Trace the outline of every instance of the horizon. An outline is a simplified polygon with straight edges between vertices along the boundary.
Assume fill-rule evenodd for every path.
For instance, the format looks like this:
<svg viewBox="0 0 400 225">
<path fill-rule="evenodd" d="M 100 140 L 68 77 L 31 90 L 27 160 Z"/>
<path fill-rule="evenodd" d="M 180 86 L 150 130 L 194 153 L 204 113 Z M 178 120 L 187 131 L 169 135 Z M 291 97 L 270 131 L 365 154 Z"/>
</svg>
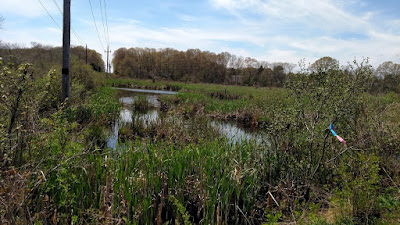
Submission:
<svg viewBox="0 0 400 225">
<path fill-rule="evenodd" d="M 320 58 L 327 56 L 337 59 L 342 66 L 356 59 L 360 61 L 364 58 L 369 58 L 372 66 L 376 67 L 386 61 L 400 62 L 400 16 L 396 13 L 400 7 L 400 3 L 394 0 L 375 2 L 371 0 L 333 1 L 322 1 L 310 0 L 299 2 L 271 0 L 264 1 L 260 0 L 224 0 L 186 1 L 180 0 L 143 2 L 137 1 L 91 1 L 75 1 L 71 3 L 72 20 L 71 45 L 79 46 L 87 43 L 89 48 L 97 51 L 105 58 L 106 43 L 109 42 L 112 52 L 122 47 L 129 48 L 134 47 L 159 49 L 164 48 L 171 48 L 181 51 L 192 49 L 217 53 L 226 52 L 239 56 L 255 58 L 259 61 L 297 63 L 304 59 L 309 64 Z M 56 24 L 62 25 L 62 15 L 55 3 L 62 7 L 62 0 L 3 0 L 0 15 L 5 18 L 0 34 L 2 42 L 28 45 L 32 42 L 53 46 L 61 46 L 62 32 Z M 54 20 L 53 22 L 40 3 L 40 1 Z M 92 4 L 93 16 L 91 12 L 90 3 Z M 103 3 L 101 9 L 99 3 Z M 93 19 L 94 14 L 96 27 Z"/>
</svg>

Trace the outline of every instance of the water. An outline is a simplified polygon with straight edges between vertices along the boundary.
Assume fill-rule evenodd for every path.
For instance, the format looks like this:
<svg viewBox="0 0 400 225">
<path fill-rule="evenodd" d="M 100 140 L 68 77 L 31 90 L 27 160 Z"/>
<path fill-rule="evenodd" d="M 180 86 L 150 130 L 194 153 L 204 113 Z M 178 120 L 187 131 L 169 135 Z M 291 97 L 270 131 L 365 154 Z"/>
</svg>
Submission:
<svg viewBox="0 0 400 225">
<path fill-rule="evenodd" d="M 109 148 L 116 149 L 118 140 L 119 128 L 127 124 L 132 123 L 133 115 L 133 104 L 139 95 L 145 95 L 147 100 L 153 108 L 160 108 L 160 103 L 159 99 L 160 95 L 160 91 L 150 92 L 153 90 L 141 90 L 141 92 L 135 92 L 140 89 L 117 89 L 121 91 L 118 93 L 119 101 L 122 106 L 120 113 L 119 118 L 114 122 L 111 134 L 107 141 L 107 145 Z M 146 127 L 151 124 L 156 122 L 159 116 L 158 111 L 154 109 L 148 111 L 145 113 L 136 113 L 135 119 L 141 122 Z M 172 92 L 168 92 L 169 94 L 173 94 Z M 161 93 L 166 94 L 162 92 L 162 90 Z"/>
<path fill-rule="evenodd" d="M 141 93 L 154 94 L 152 95 L 157 94 L 168 94 L 173 95 L 178 93 L 176 92 L 171 91 L 155 90 L 138 89 L 124 88 L 113 88 L 115 89 L 125 91 L 137 93 Z"/>
<path fill-rule="evenodd" d="M 119 118 L 114 124 L 112 129 L 112 133 L 109 138 L 107 144 L 108 148 L 117 149 L 118 133 L 120 127 L 133 122 L 132 119 L 135 113 L 135 121 L 142 123 L 146 127 L 150 126 L 158 121 L 160 115 L 156 108 L 160 108 L 160 103 L 159 99 L 162 94 L 176 94 L 177 92 L 153 90 L 118 88 L 119 92 L 118 95 L 119 101 L 122 105 Z M 216 120 L 210 120 L 209 124 L 218 131 L 220 135 L 225 136 L 230 143 L 235 144 L 240 143 L 243 141 L 254 141 L 258 144 L 268 143 L 266 142 L 265 137 L 260 131 L 248 129 L 245 128 L 236 123 L 232 122 Z M 133 104 L 139 95 L 144 95 L 150 104 L 150 105 L 155 108 L 144 113 L 138 113 L 133 111 Z M 180 117 L 176 116 L 171 116 L 175 118 L 169 118 L 181 124 L 184 130 L 189 122 Z"/>
<path fill-rule="evenodd" d="M 244 128 L 241 128 L 239 124 L 233 122 L 223 121 L 212 120 L 211 122 L 210 120 L 211 125 L 217 129 L 221 135 L 225 136 L 228 139 L 231 144 L 235 144 L 240 143 L 244 141 L 255 141 L 257 145 L 258 144 L 263 144 L 268 143 L 268 142 L 262 132 Z"/>
</svg>

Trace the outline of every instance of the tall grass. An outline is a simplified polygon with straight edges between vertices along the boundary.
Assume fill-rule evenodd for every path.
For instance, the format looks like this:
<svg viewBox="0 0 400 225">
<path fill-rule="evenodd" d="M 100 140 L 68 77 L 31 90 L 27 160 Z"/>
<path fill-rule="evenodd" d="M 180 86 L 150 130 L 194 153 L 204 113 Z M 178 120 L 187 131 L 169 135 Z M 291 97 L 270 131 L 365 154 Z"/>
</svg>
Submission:
<svg viewBox="0 0 400 225">
<path fill-rule="evenodd" d="M 30 140 L 29 149 L 24 157 L 32 160 L 25 166 L 34 172 L 13 177 L 1 175 L 9 180 L 27 176 L 26 185 L 16 182 L 21 193 L 20 202 L 11 206 L 12 201 L 4 201 L 4 189 L 0 189 L 1 200 L 8 203 L 7 208 L 1 211 L 0 220 L 3 215 L 15 223 L 60 224 L 174 224 L 260 224 L 264 222 L 296 221 L 300 223 L 307 222 L 307 213 L 312 211 L 315 216 L 308 221 L 328 225 L 326 220 L 319 220 L 314 212 L 321 209 L 350 212 L 337 221 L 357 222 L 351 216 L 357 217 L 362 212 L 367 212 L 362 222 L 399 212 L 398 174 L 399 122 L 399 96 L 394 94 L 376 97 L 363 94 L 357 97 L 357 118 L 350 128 L 343 122 L 346 118 L 337 121 L 340 133 L 353 146 L 346 148 L 329 134 L 324 121 L 309 122 L 323 117 L 314 117 L 312 104 L 300 109 L 293 106 L 293 99 L 288 99 L 288 90 L 199 84 L 165 83 L 154 83 L 147 81 L 109 80 L 107 84 L 146 87 L 156 87 L 160 89 L 179 88 L 180 92 L 175 96 L 162 96 L 162 104 L 165 109 L 156 122 L 146 126 L 138 125 L 139 121 L 125 127 L 128 138 L 121 140 L 116 151 L 105 148 L 106 128 L 115 118 L 119 110 L 119 105 L 111 88 L 99 88 L 84 104 L 72 106 L 68 111 L 59 110 L 50 116 L 39 121 L 40 132 Z M 233 143 L 223 138 L 200 115 L 218 115 L 222 118 L 232 118 L 244 115 L 267 131 L 269 142 L 264 145 L 248 142 Z M 300 103 L 307 104 L 314 101 L 317 106 L 322 102 L 311 98 L 315 92 L 304 92 Z M 332 110 L 322 108 L 321 115 L 328 115 L 337 108 L 328 105 Z M 217 96 L 209 93 L 219 93 L 228 96 L 239 96 L 232 99 Z M 182 113 L 184 119 L 175 120 L 174 113 Z M 335 207 L 335 202 L 346 203 Z M 352 111 L 346 113 L 353 119 Z M 17 174 L 10 170 L 6 174 Z M 392 222 L 399 218 L 394 216 Z"/>
<path fill-rule="evenodd" d="M 67 163 L 61 166 L 47 177 L 47 182 L 40 188 L 43 198 L 39 197 L 38 202 L 45 202 L 46 195 L 53 196 L 50 200 L 58 205 L 59 214 L 67 216 L 72 213 L 78 218 L 80 223 L 84 221 L 90 222 L 111 221 L 122 218 L 127 224 L 150 224 L 157 220 L 173 223 L 179 220 L 180 216 L 175 203 L 167 200 L 172 196 L 184 207 L 191 222 L 206 224 L 224 223 L 229 224 L 245 224 L 256 220 L 254 207 L 260 184 L 259 175 L 262 170 L 256 169 L 255 160 L 260 156 L 251 144 L 247 144 L 233 147 L 224 140 L 218 139 L 184 147 L 176 146 L 160 142 L 156 143 L 137 141 L 122 147 L 118 156 L 102 153 L 91 152 L 78 157 L 82 164 L 74 165 Z M 259 163 L 256 168 L 261 168 Z M 66 222 L 69 220 L 60 220 Z"/>
</svg>

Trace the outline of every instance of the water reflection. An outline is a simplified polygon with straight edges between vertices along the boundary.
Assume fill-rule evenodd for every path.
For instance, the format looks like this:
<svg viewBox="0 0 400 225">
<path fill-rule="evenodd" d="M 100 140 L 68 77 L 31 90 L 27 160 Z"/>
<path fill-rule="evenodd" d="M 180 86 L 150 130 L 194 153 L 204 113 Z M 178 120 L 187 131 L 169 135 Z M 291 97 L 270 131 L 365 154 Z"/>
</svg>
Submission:
<svg viewBox="0 0 400 225">
<path fill-rule="evenodd" d="M 172 95 L 177 94 L 177 92 L 171 91 L 155 90 L 138 89 L 124 88 L 113 88 L 115 89 L 127 92 L 133 92 L 137 94 L 138 93 L 156 94 L 160 94 L 158 95 L 164 94 L 168 94 Z"/>
<path fill-rule="evenodd" d="M 119 100 L 122 105 L 122 110 L 121 108 L 119 119 L 114 123 L 112 133 L 109 138 L 107 145 L 109 148 L 116 149 L 118 140 L 118 132 L 120 127 L 127 124 L 132 123 L 134 118 L 135 123 L 141 123 L 146 128 L 154 124 L 159 120 L 160 114 L 156 109 L 150 110 L 144 113 L 134 112 L 133 109 L 133 104 L 139 95 L 145 95 L 147 100 L 153 108 L 160 108 L 160 94 L 164 94 L 163 91 L 140 90 L 140 92 L 136 92 L 137 89 L 119 89 L 120 90 L 118 94 Z M 263 144 L 267 143 L 263 134 L 259 131 L 253 131 L 241 127 L 237 124 L 231 122 L 214 120 L 210 120 L 209 125 L 214 128 L 223 136 L 225 136 L 230 143 L 235 145 L 244 141 L 254 141 L 258 144 Z M 191 129 L 190 126 L 194 121 L 187 120 L 177 116 L 169 116 L 165 119 L 181 124 L 182 129 Z"/>
<path fill-rule="evenodd" d="M 211 125 L 217 129 L 221 135 L 225 136 L 229 142 L 229 143 L 234 144 L 238 144 L 244 142 L 253 141 L 257 144 L 262 144 L 266 143 L 265 136 L 259 131 L 260 132 L 251 131 L 248 129 L 241 128 L 236 124 L 231 122 L 223 121 L 210 121 Z"/>
</svg>

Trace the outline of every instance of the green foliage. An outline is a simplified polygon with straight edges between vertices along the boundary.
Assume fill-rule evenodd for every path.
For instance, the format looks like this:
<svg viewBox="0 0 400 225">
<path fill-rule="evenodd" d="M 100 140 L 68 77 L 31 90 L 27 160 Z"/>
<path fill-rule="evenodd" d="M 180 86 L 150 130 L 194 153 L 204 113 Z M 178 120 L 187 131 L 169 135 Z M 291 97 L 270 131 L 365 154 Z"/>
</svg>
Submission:
<svg viewBox="0 0 400 225">
<path fill-rule="evenodd" d="M 89 104 L 66 110 L 62 108 L 48 118 L 43 119 L 41 126 L 48 128 L 47 132 L 39 136 L 37 140 L 32 143 L 32 147 L 36 158 L 41 160 L 40 167 L 42 171 L 32 182 L 33 195 L 34 207 L 39 211 L 46 212 L 49 210 L 56 210 L 58 219 L 60 223 L 71 223 L 72 220 L 79 224 L 85 221 L 96 221 L 96 215 L 107 202 L 102 202 L 100 194 L 105 195 L 101 188 L 106 184 L 98 182 L 106 178 L 106 168 L 103 167 L 105 159 L 101 153 L 99 147 L 104 147 L 105 129 L 104 127 L 117 111 L 120 106 L 113 101 L 113 93 L 111 89 L 105 88 L 100 88 L 89 102 Z M 101 97 L 103 101 L 101 107 L 95 105 L 93 101 Z M 84 123 L 86 129 L 82 129 L 80 124 L 73 121 Z M 87 212 L 86 209 L 93 210 L 95 212 Z M 87 117 L 89 121 L 81 121 Z M 95 119 L 104 121 L 93 122 Z M 46 219 L 46 215 L 41 218 Z"/>
<path fill-rule="evenodd" d="M 141 96 L 137 96 L 137 98 L 135 98 L 133 106 L 134 110 L 141 112 L 144 112 L 152 108 L 151 104 L 148 101 L 146 97 L 147 96 L 139 95 Z"/>
<path fill-rule="evenodd" d="M 16 70 L 9 65 L 4 65 L 0 61 L 0 108 L 2 113 L 0 116 L 0 145 L 3 149 L 0 154 L 8 161 L 12 156 L 14 164 L 21 164 L 23 160 L 23 153 L 26 147 L 26 143 L 24 139 L 30 136 L 29 133 L 34 129 L 34 116 L 37 112 L 41 94 L 41 90 L 36 85 L 32 76 L 31 64 L 21 64 Z M 36 93 L 36 95 L 31 94 Z"/>
<path fill-rule="evenodd" d="M 339 61 L 328 56 L 324 57 L 323 57 L 317 60 L 312 64 L 310 65 L 309 69 L 313 72 L 327 72 L 330 70 L 339 70 Z"/>
<path fill-rule="evenodd" d="M 184 224 L 185 225 L 191 225 L 192 223 L 190 221 L 190 217 L 187 212 L 185 207 L 182 204 L 175 196 L 171 195 L 168 200 L 172 202 L 175 207 L 176 207 L 177 211 L 178 218 L 181 217 L 182 217 Z M 179 220 L 177 218 L 176 224 L 179 224 Z"/>
<path fill-rule="evenodd" d="M 71 72 L 72 82 L 73 84 L 77 82 L 78 83 L 83 84 L 86 92 L 88 92 L 92 91 L 97 87 L 103 85 L 103 83 L 105 79 L 105 74 L 103 73 L 98 72 L 92 69 L 93 68 L 89 65 L 84 64 L 81 60 L 73 59 L 71 63 Z"/>
<path fill-rule="evenodd" d="M 161 104 L 165 103 L 165 107 L 172 111 L 176 110 L 177 113 L 188 115 L 192 115 L 196 114 L 201 115 L 211 115 L 220 119 L 235 118 L 242 122 L 255 123 L 259 122 L 262 123 L 268 120 L 272 120 L 272 115 L 277 108 L 286 108 L 293 104 L 293 100 L 287 98 L 287 90 L 274 88 L 261 88 L 241 87 L 226 85 L 202 84 L 185 84 L 176 82 L 171 84 L 175 86 L 179 86 L 180 90 L 178 94 L 173 96 L 163 96 Z M 107 85 L 118 87 L 140 88 L 164 90 L 167 86 L 167 82 L 162 82 L 152 83 L 152 81 L 124 79 L 108 79 Z M 230 96 L 235 96 L 239 99 L 233 100 L 227 99 L 223 99 L 212 97 L 210 93 L 226 93 Z M 171 106 L 178 103 L 178 107 Z"/>
<path fill-rule="evenodd" d="M 87 106 L 94 118 L 99 119 L 104 118 L 109 121 L 115 118 L 117 112 L 120 107 L 118 102 L 115 101 L 114 92 L 111 88 L 101 87 L 89 98 Z"/>
<path fill-rule="evenodd" d="M 266 218 L 267 222 L 263 224 L 266 225 L 277 225 L 279 220 L 281 219 L 282 215 L 282 213 L 280 212 L 276 213 L 272 213 L 274 214 L 268 213 L 266 214 Z"/>
<path fill-rule="evenodd" d="M 248 76 L 245 81 L 252 85 L 260 81 L 251 75 L 265 73 L 265 80 L 275 85 L 282 85 L 281 80 L 288 78 L 287 89 L 238 87 L 234 86 L 111 79 L 105 83 L 110 86 L 149 88 L 180 91 L 177 95 L 162 97 L 163 111 L 155 123 L 145 125 L 134 116 L 132 124 L 120 127 L 118 148 L 114 152 L 105 147 L 109 126 L 117 118 L 120 107 L 112 88 L 100 87 L 102 75 L 75 59 L 73 63 L 72 105 L 67 111 L 59 101 L 60 70 L 56 68 L 43 76 L 31 76 L 31 66 L 1 65 L 1 93 L 7 101 L 1 101 L 0 130 L 2 159 L 18 148 L 17 161 L 31 174 L 24 181 L 11 179 L 2 173 L 0 196 L 6 204 L 17 201 L 18 209 L 8 207 L 0 208 L 0 214 L 15 218 L 28 218 L 23 223 L 96 224 L 120 223 L 135 224 L 150 224 L 156 222 L 194 224 L 273 224 L 295 220 L 300 224 L 365 224 L 379 223 L 396 224 L 400 207 L 397 183 L 399 179 L 398 152 L 400 128 L 399 112 L 399 96 L 395 93 L 379 96 L 370 96 L 365 92 L 369 83 L 370 67 L 364 63 L 343 69 L 331 65 L 324 70 L 306 71 L 283 78 L 283 67 L 275 66 L 273 70 L 265 68 L 243 70 Z M 233 144 L 220 136 L 204 116 L 236 120 L 262 129 L 267 132 L 268 144 L 248 143 Z M 21 192 L 21 201 L 9 200 L 11 189 L 6 189 L 5 180 L 30 191 Z M 327 128 L 332 122 L 338 133 L 348 141 L 346 148 L 332 136 Z M 279 205 L 267 201 L 268 192 L 273 194 Z M 0 169 L 6 170 L 14 163 L 8 160 Z M 201 79 L 208 79 L 203 70 L 197 73 Z M 10 126 L 12 115 L 16 115 L 14 125 Z M 146 98 L 140 98 L 141 105 L 147 104 Z M 186 116 L 178 119 L 178 114 Z M 337 218 L 327 216 L 334 214 Z M 24 79 L 25 83 L 17 82 Z M 11 136 L 8 131 L 11 126 Z"/>
<path fill-rule="evenodd" d="M 15 44 L 0 42 L 0 54 L 2 57 L 4 63 L 9 64 L 9 63 L 17 66 L 23 63 L 28 62 L 33 65 L 36 69 L 35 76 L 43 76 L 50 70 L 57 66 L 61 67 L 62 57 L 62 47 L 57 47 L 49 46 L 38 43 L 32 42 L 30 48 L 29 48 Z M 74 76 L 74 71 L 75 69 L 79 70 L 79 68 L 73 66 L 77 62 L 82 63 L 86 63 L 86 49 L 81 46 L 76 46 L 71 48 L 71 75 Z M 88 63 L 92 71 L 104 72 L 104 62 L 102 59 L 101 55 L 94 50 L 88 48 Z"/>
<path fill-rule="evenodd" d="M 283 87 L 287 73 L 293 69 L 294 65 L 289 63 L 270 63 L 263 61 L 257 61 L 256 59 L 239 57 L 226 52 L 217 54 L 196 49 L 190 49 L 184 52 L 168 48 L 163 49 L 135 48 L 121 48 L 115 51 L 113 60 L 114 70 L 115 74 L 121 77 L 126 77 L 140 79 L 162 80 L 187 82 L 220 83 L 239 84 L 249 86 L 264 86 Z"/>
<path fill-rule="evenodd" d="M 350 213 L 353 218 L 353 221 L 357 224 L 370 224 L 374 222 L 374 217 L 376 217 L 380 214 L 378 204 L 379 194 L 379 183 L 381 179 L 379 172 L 379 158 L 375 155 L 362 152 L 358 153 L 356 152 L 346 163 L 342 163 L 338 175 L 341 188 L 337 193 L 339 200 L 343 203 L 350 199 L 349 205 L 352 209 Z M 346 205 L 341 204 L 341 207 L 346 207 Z"/>
<path fill-rule="evenodd" d="M 44 95 L 43 95 L 40 107 L 40 111 L 43 112 L 58 108 L 60 104 L 61 100 L 61 74 L 60 70 L 52 69 L 39 82 L 40 83 L 45 86 L 44 91 Z"/>
</svg>

